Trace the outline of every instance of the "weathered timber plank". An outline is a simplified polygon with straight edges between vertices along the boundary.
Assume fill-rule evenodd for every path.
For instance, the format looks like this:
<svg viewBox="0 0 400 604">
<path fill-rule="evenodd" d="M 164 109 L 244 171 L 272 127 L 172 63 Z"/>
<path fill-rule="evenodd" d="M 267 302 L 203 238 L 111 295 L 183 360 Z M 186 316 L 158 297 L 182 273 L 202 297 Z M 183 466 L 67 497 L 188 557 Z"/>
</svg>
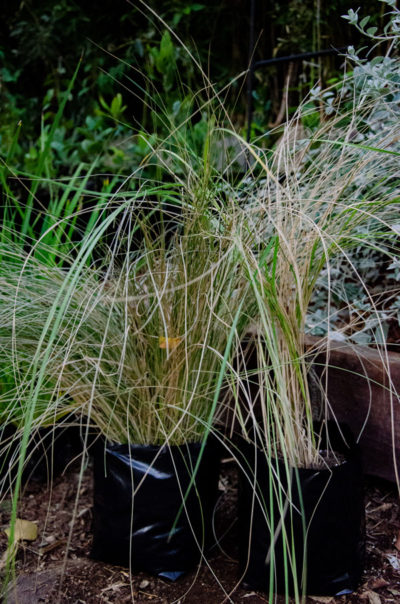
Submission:
<svg viewBox="0 0 400 604">
<path fill-rule="evenodd" d="M 314 359 L 314 367 L 326 388 L 327 398 L 336 417 L 350 426 L 359 442 L 365 473 L 392 481 L 396 481 L 396 472 L 400 472 L 400 354 L 392 352 L 384 354 L 375 349 L 330 341 L 328 348 L 321 348 L 317 339 L 307 338 L 307 349 L 311 350 L 318 346 L 320 351 Z"/>
</svg>

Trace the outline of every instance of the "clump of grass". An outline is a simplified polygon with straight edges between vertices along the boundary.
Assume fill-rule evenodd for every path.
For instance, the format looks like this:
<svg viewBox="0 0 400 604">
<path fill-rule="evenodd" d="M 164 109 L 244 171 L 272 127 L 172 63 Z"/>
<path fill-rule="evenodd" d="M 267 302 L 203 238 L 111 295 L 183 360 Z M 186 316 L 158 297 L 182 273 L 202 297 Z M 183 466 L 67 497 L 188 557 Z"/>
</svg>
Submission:
<svg viewBox="0 0 400 604">
<path fill-rule="evenodd" d="M 372 115 L 378 123 L 377 103 L 390 109 L 391 97 L 386 94 L 367 103 L 362 96 L 349 115 L 341 114 L 307 136 L 301 127 L 301 110 L 286 127 L 280 144 L 267 161 L 258 149 L 249 146 L 249 151 L 263 169 L 263 179 L 255 188 L 247 208 L 249 225 L 255 235 L 250 245 L 243 245 L 243 260 L 256 302 L 253 312 L 257 319 L 259 335 L 259 396 L 261 400 L 262 420 L 256 427 L 269 451 L 276 455 L 285 457 L 292 467 L 318 467 L 325 463 L 319 452 L 319 438 L 314 429 L 315 415 L 309 389 L 309 372 L 310 362 L 305 353 L 305 320 L 320 274 L 324 270 L 329 278 L 331 262 L 339 256 L 347 261 L 374 309 L 374 302 L 351 260 L 351 251 L 362 247 L 380 251 L 389 259 L 395 259 L 397 240 L 396 224 L 400 195 L 400 182 L 398 176 L 398 127 L 395 122 L 386 131 L 371 126 Z M 326 398 L 319 419 L 326 420 L 331 413 Z M 355 131 L 364 135 L 361 143 L 352 143 Z M 380 351 L 387 367 L 384 347 Z M 364 129 L 367 117 L 369 128 Z"/>
<path fill-rule="evenodd" d="M 40 393 L 46 392 L 46 399 L 52 401 L 45 414 L 35 413 L 43 423 L 45 415 L 62 413 L 63 404 L 87 416 L 107 438 L 117 442 L 156 443 L 178 443 L 200 440 L 210 419 L 218 376 L 235 315 L 243 290 L 243 280 L 237 268 L 237 254 L 231 233 L 235 227 L 234 212 L 229 222 L 226 214 L 221 218 L 206 207 L 194 207 L 189 203 L 182 207 L 179 219 L 174 213 L 175 227 L 169 227 L 171 218 L 165 208 L 157 214 L 158 224 L 148 218 L 155 206 L 143 204 L 139 208 L 128 206 L 120 218 L 117 234 L 105 263 L 81 266 L 78 274 L 75 260 L 68 269 L 49 268 L 27 258 L 10 295 L 15 310 L 12 327 L 16 363 L 20 370 L 32 359 L 19 387 L 29 389 L 29 382 L 38 382 L 38 373 L 42 372 Z"/>
</svg>

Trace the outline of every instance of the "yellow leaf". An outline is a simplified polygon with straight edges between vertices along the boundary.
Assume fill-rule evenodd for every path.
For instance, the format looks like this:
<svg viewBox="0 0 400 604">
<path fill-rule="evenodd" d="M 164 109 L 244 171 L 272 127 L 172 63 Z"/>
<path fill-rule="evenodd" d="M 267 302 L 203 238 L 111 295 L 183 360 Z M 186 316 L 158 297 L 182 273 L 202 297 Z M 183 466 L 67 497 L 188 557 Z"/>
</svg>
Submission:
<svg viewBox="0 0 400 604">
<path fill-rule="evenodd" d="M 36 540 L 38 533 L 38 529 L 36 523 L 30 521 L 17 518 L 15 523 L 14 532 L 14 542 L 22 541 L 24 540 L 28 541 L 32 541 Z M 5 532 L 9 538 L 11 531 L 10 527 L 6 529 L 5 528 Z"/>
<path fill-rule="evenodd" d="M 181 338 L 177 337 L 171 338 L 161 337 L 160 335 L 159 340 L 159 347 L 162 349 L 167 349 L 167 347 L 171 350 L 177 347 L 181 342 Z"/>
</svg>

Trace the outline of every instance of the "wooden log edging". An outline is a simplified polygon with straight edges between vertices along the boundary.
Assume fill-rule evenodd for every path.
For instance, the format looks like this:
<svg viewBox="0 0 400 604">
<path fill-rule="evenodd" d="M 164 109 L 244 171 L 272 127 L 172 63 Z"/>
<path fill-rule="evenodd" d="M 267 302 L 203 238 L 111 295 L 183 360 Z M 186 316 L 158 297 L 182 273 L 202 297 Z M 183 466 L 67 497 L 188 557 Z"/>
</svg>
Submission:
<svg viewBox="0 0 400 604">
<path fill-rule="evenodd" d="M 358 439 L 365 473 L 395 482 L 400 471 L 400 353 L 394 352 L 385 353 L 369 347 L 353 345 L 346 342 L 330 342 L 324 344 L 316 338 L 306 337 L 306 345 L 309 352 L 316 351 L 312 365 L 326 389 L 327 399 L 337 419 L 348 424 Z"/>
</svg>

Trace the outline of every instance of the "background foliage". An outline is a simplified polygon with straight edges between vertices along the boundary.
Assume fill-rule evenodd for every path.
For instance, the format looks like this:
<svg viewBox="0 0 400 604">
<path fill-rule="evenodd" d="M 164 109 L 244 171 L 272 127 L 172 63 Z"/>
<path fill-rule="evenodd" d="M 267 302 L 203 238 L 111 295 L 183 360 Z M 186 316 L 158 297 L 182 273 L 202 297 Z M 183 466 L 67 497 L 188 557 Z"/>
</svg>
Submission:
<svg viewBox="0 0 400 604">
<path fill-rule="evenodd" d="M 26 0 L 15 3 L 3 2 L 0 29 L 0 96 L 2 115 L 0 130 L 2 155 L 12 150 L 12 158 L 28 172 L 34 168 L 41 142 L 39 136 L 48 130 L 81 57 L 81 66 L 58 127 L 51 142 L 52 162 L 64 172 L 69 172 L 81 161 L 91 163 L 97 154 L 102 154 L 104 169 L 115 171 L 129 158 L 130 164 L 143 157 L 148 150 L 143 143 L 129 138 L 133 131 L 153 132 L 158 118 L 143 100 L 146 92 L 174 118 L 178 117 L 182 101 L 190 90 L 198 90 L 204 86 L 201 76 L 185 51 L 140 1 L 104 0 L 94 3 L 75 1 Z M 221 85 L 246 68 L 248 63 L 248 42 L 249 2 L 245 0 L 204 0 L 200 2 L 155 0 L 148 3 L 189 47 L 207 68 L 211 80 Z M 351 7 L 348 0 L 323 3 L 318 0 L 291 0 L 284 2 L 256 2 L 256 59 L 354 43 L 357 32 L 339 17 Z M 289 86 L 293 88 L 291 102 L 296 105 L 301 94 L 314 85 L 320 75 L 325 81 L 334 76 L 342 58 L 328 58 L 321 64 L 292 64 L 257 72 L 256 109 L 255 122 L 259 130 L 279 119 L 283 87 L 290 73 Z M 228 106 L 235 123 L 244 124 L 245 102 L 241 80 L 235 84 Z M 377 3 L 370 0 L 363 5 L 366 14 L 376 13 Z M 375 21 L 383 20 L 383 5 L 381 14 L 374 17 Z"/>
</svg>

